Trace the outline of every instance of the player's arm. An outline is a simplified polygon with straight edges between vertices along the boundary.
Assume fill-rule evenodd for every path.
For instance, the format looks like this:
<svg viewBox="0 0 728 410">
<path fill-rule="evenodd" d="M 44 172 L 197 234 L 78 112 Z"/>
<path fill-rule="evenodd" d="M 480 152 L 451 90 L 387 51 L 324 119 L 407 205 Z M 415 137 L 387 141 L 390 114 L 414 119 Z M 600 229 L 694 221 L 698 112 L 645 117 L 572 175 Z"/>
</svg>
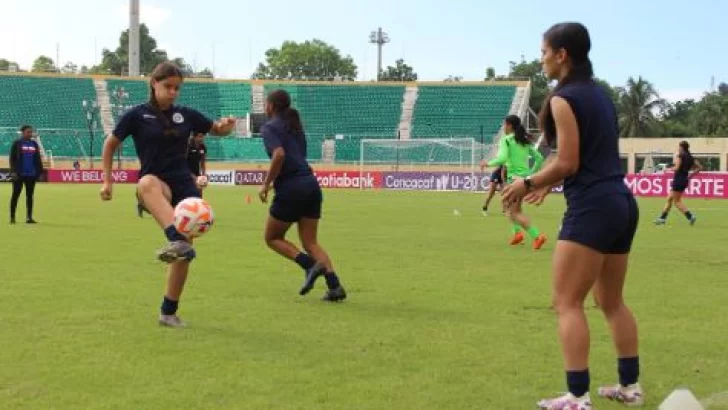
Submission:
<svg viewBox="0 0 728 410">
<path fill-rule="evenodd" d="M 207 149 L 205 145 L 204 147 L 204 153 L 201 155 L 200 160 L 200 167 L 201 175 L 206 175 L 206 165 Z"/>
<path fill-rule="evenodd" d="M 694 160 L 694 162 L 693 166 L 691 170 L 692 171 L 690 175 L 688 176 L 691 178 L 695 175 L 702 171 L 703 169 L 702 165 L 698 160 Z"/>
<path fill-rule="evenodd" d="M 682 160 L 680 156 L 678 155 L 677 154 L 674 158 L 674 163 L 672 167 L 668 167 L 664 170 L 667 172 L 673 172 L 680 168 Z"/>
<path fill-rule="evenodd" d="M 550 187 L 567 177 L 574 174 L 578 170 L 580 162 L 579 153 L 579 134 L 577 122 L 573 111 L 567 101 L 561 97 L 556 96 L 551 99 L 550 103 L 555 123 L 558 150 L 552 161 L 540 171 L 531 177 L 532 185 L 534 189 L 546 187 Z"/>
<path fill-rule="evenodd" d="M 224 117 L 212 123 L 209 133 L 214 136 L 227 136 L 232 132 L 235 127 L 236 119 L 233 115 L 228 117 Z"/>
<path fill-rule="evenodd" d="M 261 128 L 261 133 L 266 151 L 270 154 L 271 159 L 268 171 L 259 193 L 259 196 L 262 202 L 267 202 L 267 196 L 274 182 L 280 173 L 285 159 L 285 151 L 282 145 L 280 137 L 277 130 L 269 126 L 265 126 Z"/>
<path fill-rule="evenodd" d="M 112 187 L 113 183 L 112 174 L 113 158 L 115 151 L 121 146 L 121 140 L 111 133 L 105 140 L 102 151 L 102 179 L 103 185 L 100 193 L 102 200 L 110 200 L 112 197 Z"/>
<path fill-rule="evenodd" d="M 486 164 L 489 167 L 504 165 L 507 161 L 509 157 L 509 146 L 505 137 L 500 139 L 499 146 L 497 156 Z"/>
</svg>

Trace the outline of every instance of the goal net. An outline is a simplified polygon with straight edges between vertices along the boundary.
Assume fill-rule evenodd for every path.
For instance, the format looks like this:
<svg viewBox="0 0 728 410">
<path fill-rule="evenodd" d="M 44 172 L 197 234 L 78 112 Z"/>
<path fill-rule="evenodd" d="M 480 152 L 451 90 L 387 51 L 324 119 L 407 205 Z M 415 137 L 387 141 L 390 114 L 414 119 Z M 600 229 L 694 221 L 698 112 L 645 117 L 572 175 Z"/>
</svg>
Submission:
<svg viewBox="0 0 728 410">
<path fill-rule="evenodd" d="M 361 139 L 360 156 L 360 170 L 429 171 L 441 170 L 446 171 L 475 172 L 481 159 L 490 158 L 493 153 L 493 144 L 482 144 L 471 138 L 453 138 L 451 139 L 411 139 L 407 140 L 395 139 Z"/>
</svg>

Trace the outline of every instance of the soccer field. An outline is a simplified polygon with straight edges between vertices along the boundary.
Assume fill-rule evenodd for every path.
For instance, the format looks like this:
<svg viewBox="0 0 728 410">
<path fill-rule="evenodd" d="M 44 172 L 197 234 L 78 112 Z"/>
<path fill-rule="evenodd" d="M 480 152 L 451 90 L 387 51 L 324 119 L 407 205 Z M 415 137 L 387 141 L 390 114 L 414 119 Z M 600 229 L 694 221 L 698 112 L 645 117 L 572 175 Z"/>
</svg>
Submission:
<svg viewBox="0 0 728 410">
<path fill-rule="evenodd" d="M 155 260 L 155 252 L 166 240 L 151 218 L 137 219 L 132 186 L 116 185 L 112 203 L 101 203 L 97 186 L 40 185 L 36 193 L 38 226 L 8 225 L 5 215 L 0 219 L 3 238 L 0 278 L 0 409 L 534 409 L 536 401 L 565 389 L 555 318 L 550 306 L 550 258 L 564 206 L 562 197 L 554 195 L 545 206 L 525 210 L 550 238 L 543 250 L 534 253 L 529 246 L 508 247 L 509 224 L 497 211 L 482 217 L 480 194 L 370 191 L 326 191 L 320 241 L 329 251 L 350 298 L 342 304 L 323 304 L 324 280 L 305 298 L 296 294 L 304 276 L 299 268 L 266 248 L 261 236 L 267 208 L 256 201 L 246 205 L 245 196 L 256 193 L 254 188 L 212 187 L 205 192 L 216 213 L 216 226 L 196 243 L 198 252 L 179 313 L 189 326 L 184 329 L 161 328 L 156 322 L 164 284 L 164 265 Z M 686 200 L 699 219 L 693 228 L 675 211 L 664 228 L 651 225 L 664 201 L 640 199 L 641 217 L 626 293 L 640 325 L 643 386 L 651 409 L 677 386 L 687 385 L 701 398 L 728 390 L 728 298 L 727 201 Z M 592 394 L 600 384 L 617 382 L 616 361 L 605 321 L 588 300 L 588 314 L 592 331 Z M 596 409 L 622 408 L 595 398 Z"/>
</svg>

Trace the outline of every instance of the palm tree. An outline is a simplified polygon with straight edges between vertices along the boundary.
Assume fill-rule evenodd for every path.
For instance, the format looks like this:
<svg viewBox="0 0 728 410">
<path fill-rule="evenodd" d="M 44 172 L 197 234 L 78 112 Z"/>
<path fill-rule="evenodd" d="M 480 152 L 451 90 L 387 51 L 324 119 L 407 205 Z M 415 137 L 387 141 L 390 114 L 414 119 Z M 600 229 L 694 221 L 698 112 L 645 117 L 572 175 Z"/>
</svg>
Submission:
<svg viewBox="0 0 728 410">
<path fill-rule="evenodd" d="M 620 137 L 626 138 L 633 137 L 648 137 L 653 136 L 652 132 L 657 129 L 658 122 L 656 115 L 659 109 L 665 105 L 665 101 L 659 97 L 659 95 L 653 85 L 641 77 L 636 80 L 630 76 L 625 87 L 619 90 L 618 102 L 617 106 L 619 119 Z"/>
</svg>

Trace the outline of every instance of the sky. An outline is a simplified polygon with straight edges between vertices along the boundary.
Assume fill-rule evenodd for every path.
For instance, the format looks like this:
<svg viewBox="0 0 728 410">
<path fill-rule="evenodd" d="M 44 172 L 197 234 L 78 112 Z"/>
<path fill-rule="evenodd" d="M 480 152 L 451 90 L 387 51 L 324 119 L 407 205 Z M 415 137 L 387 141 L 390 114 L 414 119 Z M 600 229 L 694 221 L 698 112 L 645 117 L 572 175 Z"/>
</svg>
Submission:
<svg viewBox="0 0 728 410">
<path fill-rule="evenodd" d="M 466 80 L 483 80 L 487 66 L 493 66 L 498 74 L 507 74 L 509 61 L 539 58 L 542 33 L 555 22 L 578 21 L 589 27 L 592 39 L 591 56 L 597 75 L 615 85 L 624 84 L 629 76 L 642 76 L 654 84 L 662 97 L 672 101 L 699 96 L 710 89 L 713 77 L 716 85 L 728 81 L 728 56 L 726 52 L 728 0 L 606 0 L 520 0 L 516 2 L 485 0 L 367 0 L 357 1 L 325 0 L 257 2 L 245 0 L 141 0 L 141 21 L 147 24 L 160 49 L 166 50 L 171 58 L 182 57 L 197 69 L 212 68 L 217 77 L 248 79 L 267 49 L 280 46 L 284 40 L 302 41 L 317 38 L 336 46 L 344 55 L 351 55 L 359 69 L 359 80 L 372 80 L 376 75 L 377 46 L 368 43 L 369 33 L 381 26 L 392 41 L 383 48 L 384 67 L 400 58 L 413 67 L 421 79 L 438 81 L 451 76 L 461 76 Z M 38 55 L 46 55 L 56 60 L 90 66 L 100 62 L 102 48 L 117 49 L 120 32 L 129 26 L 129 0 L 6 0 L 0 8 L 0 57 L 17 62 L 27 70 Z"/>
</svg>

